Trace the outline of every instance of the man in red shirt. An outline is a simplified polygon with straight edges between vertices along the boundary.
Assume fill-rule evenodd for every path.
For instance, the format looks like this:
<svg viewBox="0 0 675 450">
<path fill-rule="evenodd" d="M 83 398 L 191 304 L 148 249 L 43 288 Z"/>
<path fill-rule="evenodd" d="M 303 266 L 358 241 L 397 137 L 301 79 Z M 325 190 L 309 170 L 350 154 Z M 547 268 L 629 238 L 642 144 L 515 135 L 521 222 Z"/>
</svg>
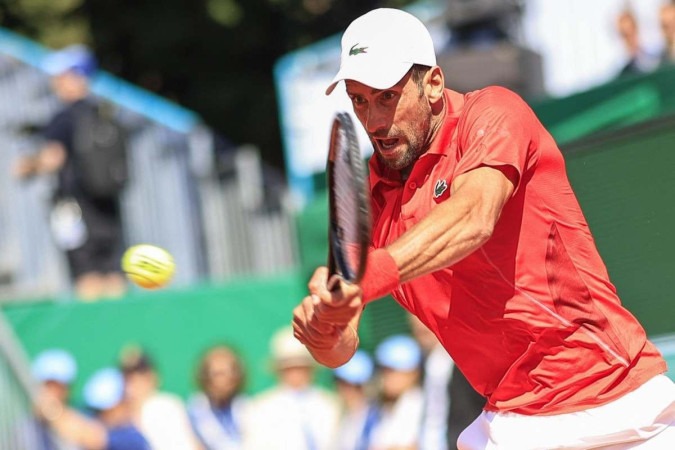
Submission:
<svg viewBox="0 0 675 450">
<path fill-rule="evenodd" d="M 474 388 L 488 399 L 483 412 L 459 437 L 459 449 L 642 448 L 675 448 L 675 385 L 664 375 L 666 364 L 636 319 L 621 305 L 566 175 L 564 160 L 553 139 L 521 98 L 505 88 L 491 87 L 463 95 L 445 88 L 442 69 L 437 66 L 432 40 L 424 25 L 411 14 L 391 9 L 376 9 L 355 20 L 343 34 L 341 68 L 327 91 L 327 95 L 343 80 L 355 113 L 371 139 L 376 154 L 370 163 L 373 233 L 367 271 L 359 287 L 342 284 L 340 293 L 326 290 L 327 268 L 318 268 L 309 284 L 310 293 L 294 311 L 294 333 L 319 362 L 335 368 L 348 360 L 358 346 L 358 325 L 365 303 L 388 294 L 434 332 Z"/>
</svg>

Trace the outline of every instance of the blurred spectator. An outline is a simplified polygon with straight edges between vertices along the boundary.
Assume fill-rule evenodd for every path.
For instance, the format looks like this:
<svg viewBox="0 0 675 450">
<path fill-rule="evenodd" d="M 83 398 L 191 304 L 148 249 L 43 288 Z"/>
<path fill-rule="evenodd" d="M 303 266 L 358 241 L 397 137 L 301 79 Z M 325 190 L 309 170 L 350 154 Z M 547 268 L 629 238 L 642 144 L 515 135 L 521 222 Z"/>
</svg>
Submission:
<svg viewBox="0 0 675 450">
<path fill-rule="evenodd" d="M 424 405 L 424 398 L 420 383 L 422 359 L 422 350 L 412 337 L 405 335 L 395 335 L 387 338 L 378 345 L 375 352 L 375 358 L 379 371 L 380 390 L 379 395 L 381 412 L 380 419 L 373 431 L 371 445 L 371 450 L 414 450 L 418 448 Z"/>
<path fill-rule="evenodd" d="M 54 399 L 51 404 L 55 405 L 58 411 L 62 405 L 67 405 L 70 399 L 71 387 L 77 376 L 77 364 L 75 359 L 67 350 L 54 348 L 40 352 L 33 361 L 31 369 L 33 377 L 39 384 L 38 389 L 38 398 L 44 397 Z M 29 440 L 28 447 L 40 450 L 55 450 L 61 447 L 50 433 L 46 418 L 51 417 L 52 413 L 49 409 L 37 409 L 37 421 L 31 423 L 25 434 Z"/>
<path fill-rule="evenodd" d="M 73 356 L 67 350 L 55 348 L 43 351 L 37 355 L 33 362 L 31 367 L 33 376 L 41 385 L 42 389 L 50 392 L 51 395 L 63 403 L 67 403 L 69 399 L 71 386 L 77 375 L 77 364 Z"/>
<path fill-rule="evenodd" d="M 43 418 L 58 435 L 68 442 L 72 442 L 87 450 L 150 450 L 148 443 L 136 427 L 132 423 L 130 413 L 124 400 L 124 381 L 119 371 L 113 368 L 104 368 L 94 373 L 86 383 L 83 390 L 85 404 L 93 411 L 93 417 L 88 417 L 69 407 L 60 399 L 46 392 L 41 393 L 38 399 L 38 408 Z"/>
<path fill-rule="evenodd" d="M 444 450 L 448 449 L 447 436 L 447 423 L 449 411 L 449 385 L 454 364 L 447 352 L 440 343 L 432 331 L 427 327 L 414 315 L 408 313 L 408 320 L 412 334 L 422 350 L 423 356 L 422 384 L 424 395 L 424 410 L 421 429 L 419 450 Z"/>
<path fill-rule="evenodd" d="M 271 353 L 273 366 L 277 379 L 277 385 L 257 395 L 253 400 L 244 425 L 244 448 L 248 450 L 322 450 L 331 448 L 335 434 L 339 415 L 339 406 L 334 394 L 314 384 L 316 364 L 305 346 L 296 340 L 290 327 L 284 327 L 276 332 L 271 339 Z"/>
<path fill-rule="evenodd" d="M 225 345 L 218 345 L 209 349 L 200 360 L 197 371 L 197 382 L 201 392 L 193 395 L 188 404 L 188 414 L 199 439 L 206 450 L 238 450 L 242 448 L 241 425 L 247 402 L 242 393 L 245 375 L 241 359 L 231 348 Z"/>
<path fill-rule="evenodd" d="M 653 54 L 645 49 L 640 42 L 639 28 L 636 16 L 633 11 L 629 9 L 625 9 L 619 14 L 616 24 L 617 31 L 621 38 L 628 56 L 628 60 L 620 71 L 619 76 L 639 74 L 651 72 L 657 68 L 659 64 L 659 60 L 658 55 Z"/>
<path fill-rule="evenodd" d="M 149 354 L 137 346 L 130 346 L 122 350 L 120 362 L 120 368 L 124 376 L 125 384 L 125 395 L 131 409 L 133 419 L 139 426 L 142 433 L 148 440 L 153 450 L 186 450 L 201 449 L 199 442 L 192 429 L 185 406 L 181 399 L 177 395 L 159 391 L 159 377 L 154 364 Z"/>
<path fill-rule="evenodd" d="M 675 1 L 671 0 L 669 2 L 661 6 L 660 11 L 660 24 L 662 33 L 665 43 L 665 47 L 661 56 L 661 65 L 674 64 L 675 62 Z"/>
<path fill-rule="evenodd" d="M 124 450 L 139 449 L 150 450 L 149 444 L 132 421 L 131 411 L 128 404 L 124 398 L 124 378 L 117 368 L 105 368 L 98 371 L 92 376 L 84 387 L 83 393 L 85 404 L 93 411 L 95 415 L 107 429 L 107 444 L 106 448 L 111 450 L 116 449 Z"/>
<path fill-rule="evenodd" d="M 119 297 L 125 292 L 126 282 L 118 266 L 123 248 L 122 231 L 118 194 L 93 192 L 86 180 L 93 180 L 97 183 L 107 180 L 104 175 L 114 167 L 121 177 L 125 175 L 126 160 L 118 167 L 107 158 L 120 147 L 112 145 L 123 141 L 116 129 L 105 128 L 105 136 L 94 126 L 100 105 L 90 96 L 89 83 L 96 70 L 97 63 L 93 54 L 87 48 L 77 45 L 55 52 L 46 59 L 45 69 L 52 77 L 52 88 L 55 94 L 64 105 L 40 132 L 45 143 L 36 154 L 20 158 L 14 168 L 14 175 L 24 179 L 37 175 L 53 174 L 57 180 L 51 207 L 50 222 L 55 242 L 66 253 L 76 296 L 83 300 L 93 300 L 103 297 Z M 99 148 L 91 148 L 98 143 L 111 146 L 111 152 L 98 152 Z M 91 162 L 102 161 L 105 165 L 102 169 L 90 166 Z"/>
<path fill-rule="evenodd" d="M 334 450 L 369 450 L 370 442 L 373 429 L 379 419 L 379 409 L 371 397 L 368 388 L 368 384 L 371 380 L 374 370 L 374 365 L 370 356 L 364 350 L 357 350 L 350 360 L 345 364 L 333 370 L 338 396 L 341 402 L 342 411 L 335 441 Z"/>
</svg>

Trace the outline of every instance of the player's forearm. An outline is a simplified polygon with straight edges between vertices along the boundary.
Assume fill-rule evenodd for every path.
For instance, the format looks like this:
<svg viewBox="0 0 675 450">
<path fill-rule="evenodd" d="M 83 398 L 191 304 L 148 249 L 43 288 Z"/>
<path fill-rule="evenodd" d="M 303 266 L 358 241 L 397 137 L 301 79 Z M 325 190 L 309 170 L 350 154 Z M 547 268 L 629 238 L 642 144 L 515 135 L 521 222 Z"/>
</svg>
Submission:
<svg viewBox="0 0 675 450">
<path fill-rule="evenodd" d="M 476 216 L 468 199 L 459 199 L 455 201 L 451 199 L 444 204 L 434 209 L 429 215 L 387 248 L 396 262 L 399 272 L 400 281 L 404 282 L 425 274 L 447 267 L 459 261 L 473 252 L 485 243 L 491 236 L 494 224 L 490 221 Z"/>
<path fill-rule="evenodd" d="M 453 265 L 478 249 L 490 238 L 504 206 L 513 193 L 514 185 L 500 170 L 484 166 L 461 176 L 453 184 L 451 198 L 432 209 L 430 213 L 387 248 L 397 265 L 401 282 Z"/>
</svg>

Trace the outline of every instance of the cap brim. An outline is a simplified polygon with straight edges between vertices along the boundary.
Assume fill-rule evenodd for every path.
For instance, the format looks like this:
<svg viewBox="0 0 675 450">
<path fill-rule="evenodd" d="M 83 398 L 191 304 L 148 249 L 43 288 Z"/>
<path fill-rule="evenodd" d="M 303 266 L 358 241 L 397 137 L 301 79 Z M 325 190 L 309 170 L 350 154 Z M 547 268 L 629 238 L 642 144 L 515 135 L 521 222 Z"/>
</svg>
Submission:
<svg viewBox="0 0 675 450">
<path fill-rule="evenodd" d="M 333 81 L 327 88 L 325 92 L 325 96 L 326 94 L 327 96 L 331 94 L 341 79 L 337 81 Z"/>
<path fill-rule="evenodd" d="M 311 368 L 315 367 L 315 363 L 313 359 L 297 356 L 299 357 L 289 357 L 275 360 L 273 363 L 275 369 L 280 370 L 291 368 L 302 367 Z"/>
<path fill-rule="evenodd" d="M 413 65 L 413 63 L 398 62 L 396 63 L 387 63 L 367 65 L 368 64 L 353 65 L 341 68 L 331 82 L 325 91 L 325 95 L 330 95 L 340 81 L 351 80 L 361 83 L 374 89 L 388 89 L 395 85 L 403 78 Z"/>
</svg>

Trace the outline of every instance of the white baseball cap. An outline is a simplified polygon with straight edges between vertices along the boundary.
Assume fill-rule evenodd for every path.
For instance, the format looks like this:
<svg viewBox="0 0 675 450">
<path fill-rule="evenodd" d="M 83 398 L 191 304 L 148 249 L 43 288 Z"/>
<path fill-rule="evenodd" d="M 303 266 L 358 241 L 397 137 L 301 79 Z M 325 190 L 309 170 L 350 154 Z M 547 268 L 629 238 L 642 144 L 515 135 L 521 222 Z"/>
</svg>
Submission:
<svg viewBox="0 0 675 450">
<path fill-rule="evenodd" d="M 436 65 L 436 57 L 432 39 L 428 30 L 420 20 L 411 14 L 398 9 L 380 8 L 371 11 L 354 20 L 348 27 L 343 35 L 341 43 L 341 62 L 340 69 L 326 90 L 326 96 L 331 93 L 340 80 L 354 80 L 376 89 L 387 89 L 398 83 L 414 64 L 418 64 L 432 67 Z"/>
<path fill-rule="evenodd" d="M 276 369 L 282 369 L 294 367 L 315 367 L 315 361 L 306 347 L 294 337 L 292 327 L 283 327 L 274 334 L 271 339 L 271 345 L 270 349 L 274 365 Z"/>
</svg>

